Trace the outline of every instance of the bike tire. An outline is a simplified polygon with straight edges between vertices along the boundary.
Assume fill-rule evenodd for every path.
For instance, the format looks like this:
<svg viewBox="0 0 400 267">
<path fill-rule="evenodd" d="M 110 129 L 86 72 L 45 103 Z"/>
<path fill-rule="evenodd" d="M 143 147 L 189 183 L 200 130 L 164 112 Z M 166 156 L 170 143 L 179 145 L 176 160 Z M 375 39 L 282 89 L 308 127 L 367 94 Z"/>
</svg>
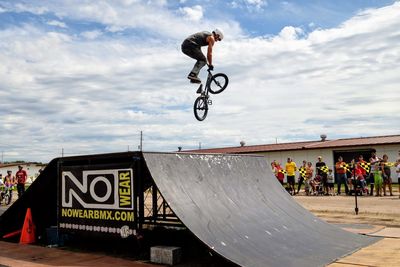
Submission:
<svg viewBox="0 0 400 267">
<path fill-rule="evenodd" d="M 4 203 L 5 205 L 9 205 L 10 203 L 10 198 L 8 194 L 4 196 Z"/>
<path fill-rule="evenodd" d="M 208 111 L 208 107 L 207 98 L 204 96 L 200 96 L 195 100 L 193 108 L 194 110 L 194 114 L 197 120 L 202 121 L 206 118 Z"/>
<path fill-rule="evenodd" d="M 218 94 L 225 90 L 228 85 L 229 81 L 229 80 L 226 74 L 222 73 L 218 73 L 214 75 L 213 75 L 210 80 L 208 85 L 209 91 L 210 93 L 214 94 Z"/>
</svg>

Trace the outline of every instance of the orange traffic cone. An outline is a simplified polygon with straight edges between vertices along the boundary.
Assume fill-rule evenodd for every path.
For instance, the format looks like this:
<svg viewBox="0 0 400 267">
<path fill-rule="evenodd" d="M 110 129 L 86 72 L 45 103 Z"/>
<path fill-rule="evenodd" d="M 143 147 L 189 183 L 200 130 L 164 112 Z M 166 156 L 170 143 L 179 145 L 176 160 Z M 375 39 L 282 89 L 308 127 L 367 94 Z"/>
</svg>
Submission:
<svg viewBox="0 0 400 267">
<path fill-rule="evenodd" d="M 32 209 L 28 208 L 26 214 L 22 230 L 19 244 L 30 244 L 35 242 L 36 240 L 35 233 L 36 228 L 34 223 L 33 222 L 32 217 L 31 210 Z"/>
</svg>

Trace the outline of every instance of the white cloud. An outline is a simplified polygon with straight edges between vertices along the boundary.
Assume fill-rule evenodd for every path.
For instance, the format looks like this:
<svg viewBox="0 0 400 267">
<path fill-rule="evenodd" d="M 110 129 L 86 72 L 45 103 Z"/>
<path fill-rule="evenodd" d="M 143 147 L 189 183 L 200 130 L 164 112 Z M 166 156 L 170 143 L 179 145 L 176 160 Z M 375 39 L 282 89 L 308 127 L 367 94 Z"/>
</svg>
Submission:
<svg viewBox="0 0 400 267">
<path fill-rule="evenodd" d="M 81 36 L 85 37 L 84 38 L 92 40 L 97 38 L 103 34 L 102 31 L 98 30 L 94 30 L 92 31 L 86 31 L 81 33 Z"/>
<path fill-rule="evenodd" d="M 52 21 L 48 21 L 47 24 L 52 26 L 56 26 L 62 28 L 67 28 L 67 25 L 63 22 L 55 20 L 50 20 Z"/>
<path fill-rule="evenodd" d="M 22 3 L 16 3 L 15 6 L 15 11 L 18 12 L 27 12 L 39 15 L 45 14 L 49 10 L 44 6 L 36 6 L 28 4 Z"/>
<path fill-rule="evenodd" d="M 156 40 L 110 36 L 97 30 L 74 34 L 51 32 L 27 24 L 0 29 L 0 100 L 0 124 L 7 130 L 2 132 L 0 146 L 6 159 L 48 160 L 60 154 L 63 147 L 66 154 L 97 153 L 126 150 L 128 145 L 133 149 L 137 147 L 140 131 L 144 131 L 144 149 L 169 151 L 181 146 L 185 149 L 196 148 L 201 141 L 203 147 L 238 145 L 240 140 L 245 140 L 248 145 L 273 142 L 277 136 L 282 141 L 312 136 L 316 138 L 323 132 L 329 135 L 368 135 L 397 134 L 400 121 L 398 99 L 400 48 L 400 2 L 385 8 L 366 11 L 333 29 L 318 29 L 306 36 L 299 28 L 289 26 L 283 29 L 279 35 L 266 38 L 247 38 L 240 35 L 241 28 L 232 21 L 225 22 L 209 21 L 194 23 L 198 27 L 220 24 L 230 37 L 216 44 L 213 52 L 215 72 L 226 72 L 230 78 L 229 88 L 221 94 L 212 96 L 213 103 L 206 121 L 199 123 L 193 118 L 192 107 L 197 87 L 189 83 L 185 76 L 195 62 L 180 52 L 181 35 L 190 33 L 194 30 L 164 10 L 154 14 L 154 19 L 164 17 L 157 25 L 142 24 L 134 20 L 123 24 L 120 18 L 129 16 L 120 7 L 124 6 L 129 10 L 137 1 L 122 1 L 101 11 L 93 4 L 82 17 L 90 20 L 109 21 L 109 27 L 124 27 L 159 32 L 167 26 L 179 25 L 169 31 L 184 31 L 180 34 L 172 33 Z M 77 4 L 65 12 L 72 15 L 76 10 L 86 8 Z M 151 7 L 141 6 L 139 13 Z"/>
<path fill-rule="evenodd" d="M 299 35 L 303 34 L 303 30 L 300 28 L 289 26 L 287 26 L 283 28 L 279 34 L 279 37 L 285 40 L 295 40 L 299 38 Z"/>
<path fill-rule="evenodd" d="M 230 6 L 233 8 L 245 8 L 250 11 L 262 11 L 264 7 L 267 7 L 268 5 L 268 1 L 264 0 L 235 0 L 230 2 Z"/>
<path fill-rule="evenodd" d="M 197 5 L 196 6 L 190 7 L 184 7 L 179 9 L 180 13 L 185 16 L 188 20 L 195 21 L 200 21 L 203 17 L 203 9 L 201 6 Z"/>
</svg>

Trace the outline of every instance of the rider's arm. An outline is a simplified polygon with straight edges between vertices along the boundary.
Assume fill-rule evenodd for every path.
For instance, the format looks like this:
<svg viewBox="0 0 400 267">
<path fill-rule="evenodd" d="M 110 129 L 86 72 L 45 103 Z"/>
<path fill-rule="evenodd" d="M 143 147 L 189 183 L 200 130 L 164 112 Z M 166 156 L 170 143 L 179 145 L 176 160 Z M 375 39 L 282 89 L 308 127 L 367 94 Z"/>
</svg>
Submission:
<svg viewBox="0 0 400 267">
<path fill-rule="evenodd" d="M 212 35 L 207 38 L 208 43 L 207 56 L 207 60 L 209 65 L 212 65 L 212 49 L 215 42 L 215 40 L 213 36 Z"/>
</svg>

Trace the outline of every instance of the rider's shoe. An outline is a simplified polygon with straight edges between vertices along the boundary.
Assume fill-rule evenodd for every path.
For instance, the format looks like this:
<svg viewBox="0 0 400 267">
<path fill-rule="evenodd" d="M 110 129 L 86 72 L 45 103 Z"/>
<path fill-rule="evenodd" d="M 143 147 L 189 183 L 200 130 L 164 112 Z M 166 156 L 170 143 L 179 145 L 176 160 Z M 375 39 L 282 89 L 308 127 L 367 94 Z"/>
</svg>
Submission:
<svg viewBox="0 0 400 267">
<path fill-rule="evenodd" d="M 197 76 L 195 73 L 191 72 L 187 77 L 189 80 L 190 78 L 190 82 L 193 83 L 201 83 L 201 81 Z"/>
</svg>

